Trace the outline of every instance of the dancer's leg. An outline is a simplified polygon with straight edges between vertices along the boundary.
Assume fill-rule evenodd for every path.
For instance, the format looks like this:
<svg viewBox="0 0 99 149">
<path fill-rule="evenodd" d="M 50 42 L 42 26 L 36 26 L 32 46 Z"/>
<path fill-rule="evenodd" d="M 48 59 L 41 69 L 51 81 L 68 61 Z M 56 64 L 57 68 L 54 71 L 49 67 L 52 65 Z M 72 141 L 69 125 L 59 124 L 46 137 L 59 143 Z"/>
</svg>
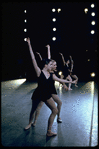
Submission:
<svg viewBox="0 0 99 149">
<path fill-rule="evenodd" d="M 37 119 L 39 115 L 41 109 L 44 103 L 45 102 L 41 101 L 40 102 L 38 105 L 34 114 L 34 119 L 33 126 L 35 126 L 37 121 Z"/>
<path fill-rule="evenodd" d="M 62 102 L 59 98 L 57 94 L 52 94 L 52 97 L 57 104 L 58 114 L 57 115 L 58 117 L 56 118 L 60 119 L 60 112 L 62 104 Z"/>
<path fill-rule="evenodd" d="M 69 75 L 65 78 L 68 79 L 70 81 L 72 81 L 72 79 L 70 75 Z M 71 83 L 69 83 L 68 90 L 72 90 L 71 87 Z"/>
<path fill-rule="evenodd" d="M 79 78 L 75 75 L 72 75 L 73 78 L 76 79 L 75 86 L 78 87 L 77 85 L 78 79 Z"/>
<path fill-rule="evenodd" d="M 25 127 L 25 131 L 26 130 L 30 128 L 34 117 L 34 113 L 37 107 L 40 102 L 37 98 L 36 100 L 32 100 L 32 106 L 29 118 L 29 124 Z"/>
<path fill-rule="evenodd" d="M 52 112 L 48 120 L 47 134 L 47 136 L 52 136 L 57 134 L 52 132 L 51 133 L 51 128 L 54 121 L 55 117 L 58 112 L 58 110 L 53 99 L 51 98 L 49 99 L 44 103 L 50 108 L 50 109 Z"/>
</svg>

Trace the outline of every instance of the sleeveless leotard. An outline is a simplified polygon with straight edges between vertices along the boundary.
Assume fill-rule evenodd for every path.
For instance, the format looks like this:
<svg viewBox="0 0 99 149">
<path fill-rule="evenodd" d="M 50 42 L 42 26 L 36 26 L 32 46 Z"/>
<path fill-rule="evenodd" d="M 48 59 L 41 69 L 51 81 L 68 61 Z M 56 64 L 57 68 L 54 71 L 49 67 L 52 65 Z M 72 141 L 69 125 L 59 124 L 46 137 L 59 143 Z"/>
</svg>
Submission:
<svg viewBox="0 0 99 149">
<path fill-rule="evenodd" d="M 52 73 L 51 73 L 49 78 L 47 79 L 42 70 L 41 73 L 39 77 L 38 78 L 38 86 L 33 93 L 31 99 L 34 100 L 38 99 L 45 102 L 47 100 L 52 97 L 51 94 L 52 94 L 51 91 L 51 85 L 52 83 L 51 82 L 53 81 L 52 77 Z"/>
</svg>

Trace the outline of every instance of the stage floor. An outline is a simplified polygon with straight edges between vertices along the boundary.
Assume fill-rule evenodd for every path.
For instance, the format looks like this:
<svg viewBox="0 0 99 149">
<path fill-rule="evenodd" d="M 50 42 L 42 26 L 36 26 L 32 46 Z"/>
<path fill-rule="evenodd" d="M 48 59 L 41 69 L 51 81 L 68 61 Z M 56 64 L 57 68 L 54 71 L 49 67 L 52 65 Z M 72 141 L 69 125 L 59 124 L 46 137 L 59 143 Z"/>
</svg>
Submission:
<svg viewBox="0 0 99 149">
<path fill-rule="evenodd" d="M 4 146 L 14 146 L 19 147 L 30 146 L 55 147 L 66 147 L 71 146 L 69 147 L 82 146 L 96 146 L 98 143 L 98 87 L 96 83 L 91 81 L 89 82 L 79 82 L 78 84 L 78 88 L 76 88 L 73 84 L 72 87 L 73 91 L 65 91 L 61 86 L 60 88 L 58 83 L 56 81 L 55 85 L 57 90 L 58 95 L 62 102 L 61 115 L 62 123 L 57 123 L 57 116 L 55 119 L 52 127 L 52 131 L 57 132 L 57 136 L 49 138 L 50 137 L 46 137 L 47 125 L 49 116 L 51 112 L 45 104 L 43 106 L 41 109 L 36 126 L 32 127 L 28 130 L 24 132 L 24 127 L 28 124 L 29 116 L 31 108 L 31 96 L 34 90 L 37 86 L 37 82 L 28 82 L 23 79 L 19 79 L 21 80 L 13 80 L 9 81 L 1 82 L 1 144 Z"/>
</svg>

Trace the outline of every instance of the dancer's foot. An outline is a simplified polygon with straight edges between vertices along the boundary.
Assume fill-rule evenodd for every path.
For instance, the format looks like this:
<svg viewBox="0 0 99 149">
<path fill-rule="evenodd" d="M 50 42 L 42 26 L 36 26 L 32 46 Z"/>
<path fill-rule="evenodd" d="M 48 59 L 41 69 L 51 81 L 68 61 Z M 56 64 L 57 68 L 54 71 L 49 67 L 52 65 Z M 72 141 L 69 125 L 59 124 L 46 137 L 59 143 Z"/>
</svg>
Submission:
<svg viewBox="0 0 99 149">
<path fill-rule="evenodd" d="M 36 125 L 35 121 L 33 124 L 32 122 L 32 126 L 35 127 Z"/>
<path fill-rule="evenodd" d="M 48 130 L 46 135 L 49 137 L 56 136 L 57 134 L 58 133 L 54 133 L 50 131 L 52 130 Z"/>
<path fill-rule="evenodd" d="M 23 129 L 27 130 L 30 129 L 31 125 L 30 123 L 29 125 L 28 125 Z"/>
<path fill-rule="evenodd" d="M 73 90 L 70 88 L 68 88 L 68 90 Z"/>
<path fill-rule="evenodd" d="M 76 85 L 75 83 L 75 87 L 79 87 Z"/>
<path fill-rule="evenodd" d="M 62 122 L 61 118 L 57 118 L 57 122 L 59 123 L 63 123 Z"/>
</svg>

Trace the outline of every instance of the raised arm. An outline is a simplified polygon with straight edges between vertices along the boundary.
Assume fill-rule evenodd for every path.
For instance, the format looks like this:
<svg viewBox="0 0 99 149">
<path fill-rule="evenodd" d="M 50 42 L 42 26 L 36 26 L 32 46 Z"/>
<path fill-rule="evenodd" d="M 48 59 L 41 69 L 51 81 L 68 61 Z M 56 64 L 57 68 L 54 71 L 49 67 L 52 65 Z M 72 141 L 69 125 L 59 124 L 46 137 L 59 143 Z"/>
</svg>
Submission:
<svg viewBox="0 0 99 149">
<path fill-rule="evenodd" d="M 50 45 L 45 46 L 47 47 L 48 51 L 48 59 L 51 59 L 51 54 L 50 49 Z"/>
<path fill-rule="evenodd" d="M 60 82 L 61 83 L 75 83 L 75 81 L 66 81 L 68 80 L 58 78 L 54 73 L 53 76 L 53 80 L 56 81 Z"/>
<path fill-rule="evenodd" d="M 59 53 L 62 57 L 63 62 L 64 66 L 66 62 L 65 61 L 64 57 L 62 53 Z"/>
<path fill-rule="evenodd" d="M 42 61 L 42 55 L 41 57 L 40 53 L 36 52 L 39 56 Z"/>
<path fill-rule="evenodd" d="M 73 60 L 71 56 L 70 55 L 71 67 L 71 73 L 73 69 Z"/>
<path fill-rule="evenodd" d="M 40 75 L 41 71 L 37 64 L 33 51 L 31 45 L 29 36 L 26 40 L 28 43 L 30 53 L 32 60 L 33 65 L 36 72 L 38 78 Z"/>
</svg>

